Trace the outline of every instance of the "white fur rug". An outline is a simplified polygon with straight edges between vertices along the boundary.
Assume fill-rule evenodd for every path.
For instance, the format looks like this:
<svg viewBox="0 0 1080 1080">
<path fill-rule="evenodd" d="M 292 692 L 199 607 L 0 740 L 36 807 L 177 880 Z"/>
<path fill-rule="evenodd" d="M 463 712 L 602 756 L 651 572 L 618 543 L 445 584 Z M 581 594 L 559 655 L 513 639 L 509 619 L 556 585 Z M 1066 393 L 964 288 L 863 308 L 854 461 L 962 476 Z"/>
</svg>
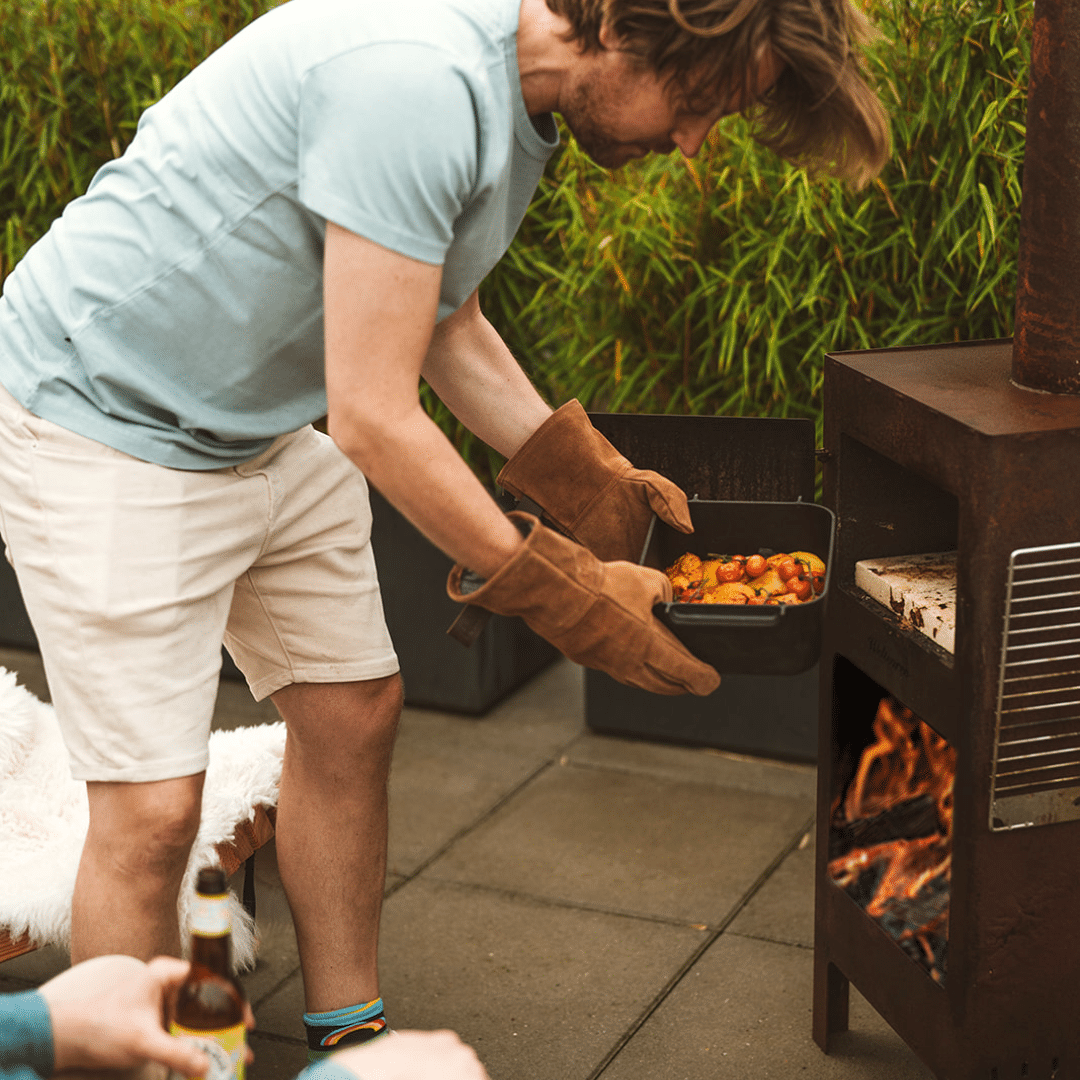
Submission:
<svg viewBox="0 0 1080 1080">
<path fill-rule="evenodd" d="M 15 675 L 0 666 L 0 925 L 16 938 L 27 932 L 35 944 L 69 946 L 71 900 L 76 872 L 88 824 L 85 782 L 72 780 L 54 709 L 17 684 Z M 191 854 L 178 905 L 181 925 L 185 929 L 197 871 L 202 866 L 218 864 L 215 844 L 231 838 L 238 823 L 253 818 L 256 806 L 276 806 L 285 738 L 284 722 L 212 733 L 199 834 Z M 234 958 L 239 969 L 253 966 L 257 944 L 252 921 L 236 896 L 232 897 Z"/>
</svg>

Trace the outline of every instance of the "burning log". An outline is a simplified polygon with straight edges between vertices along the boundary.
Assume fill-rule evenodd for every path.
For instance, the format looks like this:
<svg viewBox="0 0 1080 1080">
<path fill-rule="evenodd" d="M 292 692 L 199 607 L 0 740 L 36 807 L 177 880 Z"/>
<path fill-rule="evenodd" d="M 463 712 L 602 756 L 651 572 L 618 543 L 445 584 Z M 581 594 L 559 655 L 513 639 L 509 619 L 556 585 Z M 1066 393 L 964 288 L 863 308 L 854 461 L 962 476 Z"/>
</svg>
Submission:
<svg viewBox="0 0 1080 1080">
<path fill-rule="evenodd" d="M 869 848 L 894 840 L 925 837 L 939 833 L 941 829 L 935 798 L 929 794 L 924 794 L 912 799 L 906 800 L 876 815 L 851 822 L 834 823 L 830 834 L 829 851 L 830 860 L 836 860 L 858 848 Z"/>
<path fill-rule="evenodd" d="M 952 830 L 952 790 L 955 773 L 955 751 L 927 725 L 890 697 L 881 699 L 874 721 L 875 741 L 864 750 L 848 790 L 834 803 L 830 835 L 829 874 L 893 939 L 937 981 L 944 981 L 946 966 Z"/>
</svg>

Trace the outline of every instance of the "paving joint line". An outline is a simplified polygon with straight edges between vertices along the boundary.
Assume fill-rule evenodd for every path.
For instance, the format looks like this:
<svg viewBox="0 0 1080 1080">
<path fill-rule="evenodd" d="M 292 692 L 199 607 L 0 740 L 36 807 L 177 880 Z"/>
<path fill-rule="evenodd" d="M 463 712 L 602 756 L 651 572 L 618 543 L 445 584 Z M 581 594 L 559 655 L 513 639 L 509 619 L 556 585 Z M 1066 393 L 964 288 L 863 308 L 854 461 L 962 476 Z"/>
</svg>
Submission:
<svg viewBox="0 0 1080 1080">
<path fill-rule="evenodd" d="M 800 949 L 806 951 L 813 951 L 814 945 L 808 945 L 802 942 L 789 941 L 758 934 L 747 934 L 733 931 L 729 933 L 729 937 L 737 937 L 747 940 L 779 945 L 786 947 Z"/>
<path fill-rule="evenodd" d="M 483 813 L 448 839 L 445 843 L 419 864 L 410 874 L 403 875 L 403 880 L 384 892 L 384 900 L 388 899 L 407 884 L 414 880 L 462 839 L 467 836 L 498 812 L 505 804 L 546 771 L 556 766 L 558 757 L 544 761 L 541 765 L 506 792 Z"/>
<path fill-rule="evenodd" d="M 306 1047 L 307 1044 L 305 1040 L 255 1028 L 249 1034 L 249 1036 L 257 1036 L 262 1039 L 280 1043 Z"/>
<path fill-rule="evenodd" d="M 623 909 L 605 907 L 576 901 L 544 896 L 520 890 L 488 885 L 479 882 L 463 881 L 431 875 L 427 879 L 441 884 L 504 897 L 508 899 L 528 901 L 546 907 L 580 911 L 658 924 L 676 928 L 691 929 L 701 932 L 714 929 L 707 924 L 693 923 L 685 919 L 651 914 Z"/>
<path fill-rule="evenodd" d="M 302 969 L 299 963 L 291 969 L 266 992 L 259 997 L 257 1001 L 251 1001 L 252 1009 L 262 1006 L 269 998 L 275 994 L 292 978 Z M 254 968 L 249 972 L 240 973 L 239 977 L 242 983 L 245 976 L 254 973 Z"/>
<path fill-rule="evenodd" d="M 812 830 L 815 816 L 811 816 L 782 849 L 744 894 L 722 921 L 691 954 L 646 1007 L 589 1075 L 586 1080 L 598 1080 L 616 1059 L 625 1047 L 663 1003 L 707 951 L 721 936 L 791 853 L 797 850 L 805 835 Z"/>
<path fill-rule="evenodd" d="M 777 793 L 766 786 L 746 785 L 739 785 L 715 779 L 685 776 L 681 777 L 644 766 L 637 766 L 620 763 L 599 763 L 594 761 L 560 760 L 558 764 L 562 767 L 570 767 L 578 769 L 609 772 L 632 776 L 647 776 L 680 784 L 693 784 L 706 787 L 718 788 L 737 793 L 753 794 L 788 800 L 806 800 L 815 798 L 812 794 L 805 795 L 800 793 Z"/>
</svg>

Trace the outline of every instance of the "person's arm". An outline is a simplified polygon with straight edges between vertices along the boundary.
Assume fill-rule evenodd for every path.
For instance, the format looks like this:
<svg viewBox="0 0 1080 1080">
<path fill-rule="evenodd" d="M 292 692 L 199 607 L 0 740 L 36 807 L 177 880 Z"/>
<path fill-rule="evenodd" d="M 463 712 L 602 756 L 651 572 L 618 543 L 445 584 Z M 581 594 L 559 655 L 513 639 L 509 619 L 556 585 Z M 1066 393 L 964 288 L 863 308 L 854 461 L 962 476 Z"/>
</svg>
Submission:
<svg viewBox="0 0 1080 1080">
<path fill-rule="evenodd" d="M 420 404 L 418 390 L 420 377 L 434 334 L 442 268 L 400 255 L 328 222 L 324 259 L 325 335 L 328 430 L 335 442 L 385 497 L 444 552 L 485 576 L 493 575 L 520 546 L 521 536 Z"/>
<path fill-rule="evenodd" d="M 489 1080 L 488 1074 L 472 1049 L 461 1041 L 452 1031 L 403 1031 L 384 1035 L 365 1044 L 341 1051 L 301 1072 L 297 1080 L 308 1080 Z"/>
<path fill-rule="evenodd" d="M 529 626 L 573 660 L 604 671 L 618 679 L 660 693 L 710 693 L 720 681 L 714 670 L 693 657 L 651 614 L 654 604 L 671 598 L 671 586 L 662 572 L 625 563 L 602 563 L 581 546 L 542 527 L 533 529 L 536 518 L 506 516 L 420 405 L 418 383 L 434 337 L 441 268 L 402 256 L 333 224 L 328 224 L 324 254 L 325 336 L 328 431 L 336 443 L 382 494 L 435 544 L 457 562 L 447 584 L 451 598 L 501 614 L 521 615 Z M 466 582 L 461 572 L 466 568 L 478 576 Z"/>
<path fill-rule="evenodd" d="M 26 1080 L 30 1078 L 51 1076 L 54 1069 L 53 1034 L 48 1004 L 38 990 L 0 995 L 0 1077 L 4 1080 Z"/>
<path fill-rule="evenodd" d="M 203 1051 L 167 1033 L 162 1026 L 163 1006 L 167 995 L 188 975 L 189 963 L 170 957 L 158 957 L 148 964 L 129 956 L 103 956 L 78 964 L 39 987 L 51 1021 L 53 1070 L 57 1072 L 68 1069 L 128 1069 L 150 1062 L 157 1062 L 188 1076 L 203 1075 L 209 1064 Z"/>
<path fill-rule="evenodd" d="M 460 309 L 436 326 L 421 374 L 446 406 L 469 430 L 506 457 L 511 457 L 552 414 L 552 409 L 542 399 L 498 333 L 481 311 L 478 294 L 474 293 Z"/>
<path fill-rule="evenodd" d="M 422 373 L 441 399 L 467 428 L 509 459 L 498 478 L 498 485 L 517 498 L 528 497 L 563 531 L 605 561 L 638 560 L 654 513 L 682 532 L 694 531 L 684 492 L 659 473 L 637 469 L 596 430 L 581 405 L 572 399 L 555 412 L 543 401 L 499 335 L 481 312 L 475 292 L 464 306 L 437 326 Z"/>
</svg>

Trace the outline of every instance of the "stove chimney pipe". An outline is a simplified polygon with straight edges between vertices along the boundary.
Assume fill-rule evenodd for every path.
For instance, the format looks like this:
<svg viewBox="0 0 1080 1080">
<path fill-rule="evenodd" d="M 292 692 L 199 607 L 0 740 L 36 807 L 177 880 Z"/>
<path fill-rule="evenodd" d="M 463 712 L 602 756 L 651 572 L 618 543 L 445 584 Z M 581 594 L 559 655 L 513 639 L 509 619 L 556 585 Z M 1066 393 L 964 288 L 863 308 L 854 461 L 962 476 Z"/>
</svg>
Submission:
<svg viewBox="0 0 1080 1080">
<path fill-rule="evenodd" d="M 1026 387 L 1056 393 L 1080 393 L 1080 0 L 1035 0 L 1019 244 L 1017 300 L 1012 365 L 1012 380 Z"/>
</svg>

